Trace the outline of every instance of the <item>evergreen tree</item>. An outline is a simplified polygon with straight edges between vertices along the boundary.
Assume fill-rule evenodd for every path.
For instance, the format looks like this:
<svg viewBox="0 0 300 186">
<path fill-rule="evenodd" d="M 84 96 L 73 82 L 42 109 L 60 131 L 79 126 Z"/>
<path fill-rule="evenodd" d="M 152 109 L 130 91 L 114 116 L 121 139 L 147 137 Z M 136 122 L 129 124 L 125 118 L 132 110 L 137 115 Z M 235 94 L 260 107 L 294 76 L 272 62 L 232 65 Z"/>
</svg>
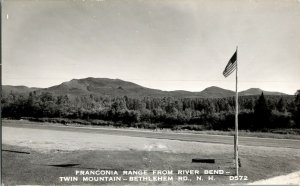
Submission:
<svg viewBox="0 0 300 186">
<path fill-rule="evenodd" d="M 271 110 L 269 109 L 263 93 L 262 93 L 257 102 L 254 108 L 254 114 L 255 120 L 254 129 L 259 129 L 267 127 L 269 127 L 269 121 L 271 113 Z"/>
<path fill-rule="evenodd" d="M 300 128 L 300 90 L 297 90 L 296 94 L 295 95 L 295 112 L 294 110 L 293 115 L 297 128 Z"/>
<path fill-rule="evenodd" d="M 286 110 L 286 104 L 285 99 L 284 101 L 282 97 L 278 102 L 276 106 L 276 107 L 279 112 L 285 112 Z"/>
</svg>

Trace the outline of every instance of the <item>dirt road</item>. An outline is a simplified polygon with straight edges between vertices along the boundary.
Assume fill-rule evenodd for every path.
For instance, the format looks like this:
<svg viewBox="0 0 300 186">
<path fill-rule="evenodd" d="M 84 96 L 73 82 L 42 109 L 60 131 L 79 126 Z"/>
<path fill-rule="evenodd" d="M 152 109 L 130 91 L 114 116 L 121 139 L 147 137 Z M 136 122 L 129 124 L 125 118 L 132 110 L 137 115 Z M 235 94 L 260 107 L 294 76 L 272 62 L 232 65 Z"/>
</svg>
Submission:
<svg viewBox="0 0 300 186">
<path fill-rule="evenodd" d="M 103 128 L 87 127 L 79 127 L 52 125 L 42 125 L 32 124 L 32 122 L 28 122 L 24 121 L 22 124 L 4 121 L 2 126 L 8 126 L 18 128 L 37 129 L 41 129 L 59 131 L 77 132 L 86 133 L 102 134 L 111 135 L 125 136 L 138 137 L 158 139 L 163 139 L 184 141 L 199 142 L 209 143 L 226 144 L 233 144 L 233 136 L 215 135 L 194 134 L 178 133 L 163 132 L 145 131 L 134 130 L 118 129 Z M 243 137 L 239 136 L 239 145 L 244 146 L 250 146 L 273 147 L 278 147 L 289 148 L 300 149 L 300 140 L 286 139 L 261 138 L 253 137 Z"/>
</svg>

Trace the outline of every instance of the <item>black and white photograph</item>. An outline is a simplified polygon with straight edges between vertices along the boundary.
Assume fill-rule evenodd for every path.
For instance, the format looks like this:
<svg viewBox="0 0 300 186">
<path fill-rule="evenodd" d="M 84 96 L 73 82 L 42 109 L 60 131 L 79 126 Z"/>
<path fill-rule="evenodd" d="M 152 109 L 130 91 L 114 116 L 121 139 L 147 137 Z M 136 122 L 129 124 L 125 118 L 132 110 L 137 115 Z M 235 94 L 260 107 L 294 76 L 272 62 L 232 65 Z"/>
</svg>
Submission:
<svg viewBox="0 0 300 186">
<path fill-rule="evenodd" d="M 0 68 L 1 84 L 1 185 L 203 185 L 300 185 L 300 0 L 15 0 L 1 0 L 1 64 Z"/>
</svg>

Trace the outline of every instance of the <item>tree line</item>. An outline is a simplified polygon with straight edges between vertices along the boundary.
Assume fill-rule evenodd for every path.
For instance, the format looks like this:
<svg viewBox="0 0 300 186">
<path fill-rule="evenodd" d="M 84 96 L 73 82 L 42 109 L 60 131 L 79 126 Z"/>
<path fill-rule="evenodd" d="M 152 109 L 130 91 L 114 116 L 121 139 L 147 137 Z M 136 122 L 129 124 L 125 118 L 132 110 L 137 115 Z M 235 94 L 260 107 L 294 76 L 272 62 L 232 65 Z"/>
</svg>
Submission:
<svg viewBox="0 0 300 186">
<path fill-rule="evenodd" d="M 73 97 L 66 95 L 55 95 L 48 92 L 38 92 L 34 91 L 27 94 L 18 94 L 12 92 L 2 97 L 2 117 L 18 119 L 25 117 L 30 118 L 47 118 L 51 120 L 60 118 L 60 121 L 67 122 L 71 120 L 83 121 L 94 124 L 103 125 L 127 126 L 147 128 L 163 128 L 182 129 L 205 130 L 209 129 L 218 130 L 230 130 L 234 128 L 235 101 L 234 97 L 209 99 L 197 98 L 149 97 L 139 98 L 125 97 L 106 97 L 91 95 Z M 298 90 L 295 96 L 265 96 L 263 93 L 259 96 L 247 96 L 239 97 L 239 128 L 245 130 L 258 131 L 274 129 L 300 128 L 300 91 Z"/>
</svg>

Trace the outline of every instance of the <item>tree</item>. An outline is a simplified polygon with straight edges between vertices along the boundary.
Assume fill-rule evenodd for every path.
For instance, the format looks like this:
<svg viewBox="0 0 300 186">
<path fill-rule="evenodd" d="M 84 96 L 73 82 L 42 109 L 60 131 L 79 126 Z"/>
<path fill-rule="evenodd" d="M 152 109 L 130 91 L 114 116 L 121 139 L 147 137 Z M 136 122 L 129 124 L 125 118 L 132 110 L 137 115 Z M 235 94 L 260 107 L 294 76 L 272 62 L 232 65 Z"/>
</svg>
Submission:
<svg viewBox="0 0 300 186">
<path fill-rule="evenodd" d="M 254 108 L 254 116 L 255 118 L 254 129 L 261 129 L 267 127 L 269 127 L 269 121 L 271 113 L 271 110 L 269 109 L 263 93 L 262 93 L 257 102 Z"/>
<path fill-rule="evenodd" d="M 285 100 L 283 100 L 282 96 L 281 98 L 278 102 L 276 106 L 276 109 L 280 112 L 285 112 L 286 110 L 286 104 Z"/>
<path fill-rule="evenodd" d="M 300 128 L 300 90 L 297 90 L 296 94 L 295 95 L 295 112 L 294 110 L 293 115 L 297 128 Z"/>
<path fill-rule="evenodd" d="M 250 100 L 246 100 L 246 102 L 244 104 L 244 108 L 249 110 L 253 110 L 254 106 L 255 106 L 255 102 L 253 98 L 248 99 Z"/>
</svg>

